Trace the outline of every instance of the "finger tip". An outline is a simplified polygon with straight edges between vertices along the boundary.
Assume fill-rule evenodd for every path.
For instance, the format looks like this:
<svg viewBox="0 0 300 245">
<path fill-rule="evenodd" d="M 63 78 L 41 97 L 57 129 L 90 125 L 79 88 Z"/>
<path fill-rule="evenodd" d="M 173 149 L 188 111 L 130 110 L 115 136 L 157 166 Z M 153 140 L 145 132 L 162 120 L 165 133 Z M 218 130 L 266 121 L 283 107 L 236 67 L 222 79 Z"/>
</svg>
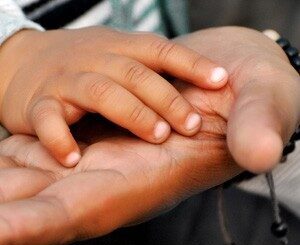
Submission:
<svg viewBox="0 0 300 245">
<path fill-rule="evenodd" d="M 159 121 L 155 126 L 154 131 L 154 139 L 155 143 L 161 143 L 165 141 L 168 137 L 170 135 L 171 129 L 169 124 L 163 121 Z"/>
<path fill-rule="evenodd" d="M 193 112 L 189 114 L 186 119 L 184 128 L 185 132 L 185 135 L 189 136 L 193 135 L 198 132 L 201 126 L 202 117 L 197 113 Z"/>
<path fill-rule="evenodd" d="M 221 67 L 217 67 L 212 69 L 210 76 L 210 82 L 216 86 L 220 87 L 225 85 L 227 81 L 229 76 L 228 73 L 225 68 Z"/>
<path fill-rule="evenodd" d="M 281 158 L 283 147 L 283 143 L 281 138 L 279 134 L 269 129 L 265 129 L 263 134 L 259 135 L 254 132 L 252 132 L 247 135 L 241 135 L 240 139 L 235 142 L 233 147 L 237 148 L 233 152 L 233 156 L 237 163 L 246 170 L 256 174 L 263 173 L 269 171 L 276 166 L 279 162 Z"/>
<path fill-rule="evenodd" d="M 81 154 L 78 152 L 74 151 L 74 152 L 69 153 L 65 159 L 64 164 L 67 167 L 73 167 L 77 165 L 81 158 Z"/>
</svg>

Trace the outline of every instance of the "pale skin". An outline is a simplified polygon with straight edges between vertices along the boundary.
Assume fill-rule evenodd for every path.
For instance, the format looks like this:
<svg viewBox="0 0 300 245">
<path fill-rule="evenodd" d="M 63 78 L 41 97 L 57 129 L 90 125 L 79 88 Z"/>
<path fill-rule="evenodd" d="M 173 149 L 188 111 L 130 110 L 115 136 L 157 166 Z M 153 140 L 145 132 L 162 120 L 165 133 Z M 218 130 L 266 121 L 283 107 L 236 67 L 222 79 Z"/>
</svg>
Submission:
<svg viewBox="0 0 300 245">
<path fill-rule="evenodd" d="M 221 183 L 241 172 L 243 167 L 256 172 L 265 171 L 275 166 L 280 157 L 283 146 L 299 123 L 300 115 L 299 101 L 300 95 L 300 83 L 298 74 L 293 70 L 281 49 L 260 33 L 249 29 L 234 27 L 226 27 L 202 31 L 183 37 L 179 41 L 225 66 L 230 75 L 229 84 L 217 91 L 204 90 L 178 80 L 174 85 L 202 116 L 202 130 L 192 137 L 185 137 L 175 132 L 161 145 L 151 144 L 110 127 L 100 121 L 81 122 L 75 134 L 83 149 L 83 157 L 75 168 L 65 168 L 49 154 L 37 139 L 29 136 L 16 135 L 0 143 L 1 162 L 0 179 L 2 202 L 0 206 L 0 244 L 54 244 L 100 236 L 108 233 L 117 228 L 141 221 L 158 214 L 194 194 Z"/>
<path fill-rule="evenodd" d="M 78 120 L 87 112 L 97 112 L 117 124 L 129 130 L 140 138 L 152 143 L 162 143 L 169 137 L 171 128 L 182 135 L 191 136 L 199 131 L 201 124 L 201 117 L 188 101 L 184 99 L 172 85 L 159 74 L 167 73 L 206 89 L 217 89 L 223 86 L 227 81 L 228 75 L 225 69 L 191 49 L 167 39 L 150 33 L 128 33 L 102 27 L 93 27 L 79 30 L 60 30 L 41 32 L 30 30 L 21 31 L 12 37 L 0 48 L 0 78 L 1 82 L 0 91 L 0 120 L 11 133 L 20 133 L 37 135 L 42 144 L 52 153 L 55 158 L 65 166 L 71 167 L 77 164 L 80 158 L 80 150 L 69 130 L 69 126 Z"/>
</svg>

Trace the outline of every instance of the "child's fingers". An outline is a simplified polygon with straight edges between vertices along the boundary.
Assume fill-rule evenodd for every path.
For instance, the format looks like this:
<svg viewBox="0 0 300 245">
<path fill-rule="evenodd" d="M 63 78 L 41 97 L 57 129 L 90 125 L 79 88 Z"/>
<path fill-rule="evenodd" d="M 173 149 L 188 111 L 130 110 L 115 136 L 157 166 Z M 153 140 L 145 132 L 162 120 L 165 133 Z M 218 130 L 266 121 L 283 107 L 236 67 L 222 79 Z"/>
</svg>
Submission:
<svg viewBox="0 0 300 245">
<path fill-rule="evenodd" d="M 197 112 L 170 83 L 155 72 L 138 62 L 127 57 L 115 55 L 110 55 L 109 58 L 110 62 L 105 65 L 101 66 L 100 71 L 105 75 L 110 77 L 137 97 L 148 106 L 169 122 L 173 129 L 184 135 L 190 136 L 198 132 L 201 124 L 201 117 Z M 112 71 L 111 67 L 116 67 Z"/>
<path fill-rule="evenodd" d="M 67 167 L 73 167 L 79 162 L 80 158 L 80 151 L 78 146 L 72 135 L 66 122 L 64 116 L 63 109 L 60 103 L 54 99 L 50 98 L 41 99 L 33 105 L 29 111 L 29 118 L 33 128 L 36 134 L 39 138 L 41 142 L 53 155 L 60 163 Z"/>
<path fill-rule="evenodd" d="M 203 88 L 210 89 L 216 89 L 225 85 L 228 79 L 228 74 L 226 70 L 205 57 L 201 55 L 197 52 L 189 48 L 159 36 L 151 34 L 134 34 L 128 36 L 131 38 L 130 42 L 126 42 L 126 47 L 122 51 L 125 55 L 139 61 L 157 71 L 164 71 L 176 77 L 183 79 Z"/>
<path fill-rule="evenodd" d="M 71 78 L 67 81 L 60 84 L 60 93 L 63 98 L 71 102 L 88 111 L 97 112 L 117 124 L 125 128 L 145 140 L 154 143 L 161 143 L 170 135 L 170 128 L 169 124 L 132 94 L 124 88 L 113 81 L 108 77 L 95 73 L 85 73 L 79 75 L 75 78 Z"/>
</svg>

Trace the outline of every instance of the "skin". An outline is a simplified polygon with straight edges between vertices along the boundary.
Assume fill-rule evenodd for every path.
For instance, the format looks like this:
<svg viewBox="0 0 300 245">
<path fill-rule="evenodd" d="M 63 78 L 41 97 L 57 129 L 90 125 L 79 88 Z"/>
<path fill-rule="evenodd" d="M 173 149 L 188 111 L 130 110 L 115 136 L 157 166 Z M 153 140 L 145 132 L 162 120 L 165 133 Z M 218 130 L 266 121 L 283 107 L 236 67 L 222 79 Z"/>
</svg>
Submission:
<svg viewBox="0 0 300 245">
<path fill-rule="evenodd" d="M 283 52 L 274 44 L 260 33 L 252 30 L 235 27 L 223 27 L 195 33 L 177 40 L 218 62 L 225 65 L 230 74 L 229 84 L 217 91 L 204 90 L 178 80 L 173 84 L 180 92 L 202 115 L 202 130 L 192 137 L 187 138 L 174 132 L 167 141 L 160 145 L 153 145 L 94 118 L 83 121 L 74 129 L 74 133 L 84 152 L 81 160 L 75 168 L 64 168 L 50 155 L 37 139 L 29 136 L 16 135 L 0 143 L 0 152 L 3 158 L 1 162 L 0 179 L 2 202 L 0 206 L 0 244 L 54 244 L 100 236 L 110 232 L 117 228 L 142 221 L 172 207 L 195 193 L 219 184 L 236 175 L 243 169 L 234 163 L 257 172 L 265 171 L 275 166 L 280 157 L 283 145 L 299 123 L 300 115 L 299 101 L 300 95 L 300 81 L 298 75 L 289 64 Z"/>
<path fill-rule="evenodd" d="M 1 73 L 0 100 L 0 120 L 10 132 L 37 135 L 40 140 L 59 162 L 68 167 L 74 166 L 80 160 L 80 152 L 77 144 L 70 132 L 68 126 L 79 120 L 87 112 L 97 112 L 117 124 L 129 130 L 136 135 L 151 143 L 161 143 L 169 137 L 171 128 L 183 135 L 188 136 L 194 135 L 200 129 L 201 121 L 200 115 L 193 108 L 178 92 L 172 85 L 159 74 L 163 72 L 183 79 L 203 88 L 217 89 L 223 86 L 227 81 L 228 76 L 225 70 L 196 52 L 184 46 L 150 33 L 128 33 L 102 27 L 92 27 L 78 30 L 58 30 L 42 32 L 27 30 L 19 32 L 11 38 L 1 47 L 0 58 Z M 216 69 L 223 72 L 222 77 L 214 76 Z M 219 81 L 213 81 L 213 77 Z"/>
</svg>

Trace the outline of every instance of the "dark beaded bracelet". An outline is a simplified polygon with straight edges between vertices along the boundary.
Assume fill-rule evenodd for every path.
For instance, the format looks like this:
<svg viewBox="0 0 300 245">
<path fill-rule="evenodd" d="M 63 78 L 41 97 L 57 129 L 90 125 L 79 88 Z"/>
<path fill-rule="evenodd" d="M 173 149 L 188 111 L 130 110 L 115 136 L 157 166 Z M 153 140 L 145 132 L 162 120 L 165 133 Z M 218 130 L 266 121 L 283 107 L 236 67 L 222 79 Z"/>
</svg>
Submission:
<svg viewBox="0 0 300 245">
<path fill-rule="evenodd" d="M 300 72 L 300 59 L 299 52 L 295 47 L 291 46 L 290 42 L 287 39 L 283 38 L 278 38 L 280 39 L 276 40 L 277 44 L 284 50 L 290 61 L 292 65 L 297 71 L 299 74 Z"/>
<path fill-rule="evenodd" d="M 288 47 L 285 51 L 285 52 L 288 56 L 290 60 L 293 58 L 298 56 L 299 55 L 299 51 L 295 48 L 293 47 Z"/>
<path fill-rule="evenodd" d="M 284 50 L 291 46 L 289 41 L 287 39 L 283 38 L 280 38 L 276 41 L 280 47 Z"/>
<path fill-rule="evenodd" d="M 276 41 L 279 46 L 282 47 L 282 48 L 288 57 L 290 61 L 292 66 L 295 68 L 298 73 L 300 73 L 300 59 L 299 52 L 295 47 L 291 46 L 290 42 L 286 39 L 281 37 L 277 40 Z M 283 151 L 283 161 L 285 160 L 288 154 L 294 151 L 295 147 L 295 141 L 299 140 L 300 138 L 300 126 L 299 126 L 295 133 L 292 136 L 289 142 L 285 147 Z"/>
<path fill-rule="evenodd" d="M 275 192 L 274 184 L 271 173 L 266 174 L 267 179 L 270 189 L 271 198 L 273 206 L 273 210 L 275 221 L 271 226 L 271 230 L 272 234 L 280 240 L 282 244 L 288 244 L 287 234 L 288 232 L 288 227 L 286 223 L 281 219 L 278 202 L 277 203 Z M 286 39 L 282 37 L 276 40 L 277 44 L 283 49 L 289 59 L 290 62 L 297 72 L 300 73 L 300 60 L 299 51 L 295 47 L 291 46 L 290 42 Z M 295 142 L 300 139 L 300 125 L 295 132 L 291 137 L 290 140 L 283 150 L 281 162 L 285 162 L 287 158 L 288 154 L 292 153 L 295 149 Z"/>
<path fill-rule="evenodd" d="M 299 74 L 300 72 L 300 57 L 298 56 L 293 57 L 291 60 L 290 60 L 293 66 L 298 72 Z"/>
</svg>

